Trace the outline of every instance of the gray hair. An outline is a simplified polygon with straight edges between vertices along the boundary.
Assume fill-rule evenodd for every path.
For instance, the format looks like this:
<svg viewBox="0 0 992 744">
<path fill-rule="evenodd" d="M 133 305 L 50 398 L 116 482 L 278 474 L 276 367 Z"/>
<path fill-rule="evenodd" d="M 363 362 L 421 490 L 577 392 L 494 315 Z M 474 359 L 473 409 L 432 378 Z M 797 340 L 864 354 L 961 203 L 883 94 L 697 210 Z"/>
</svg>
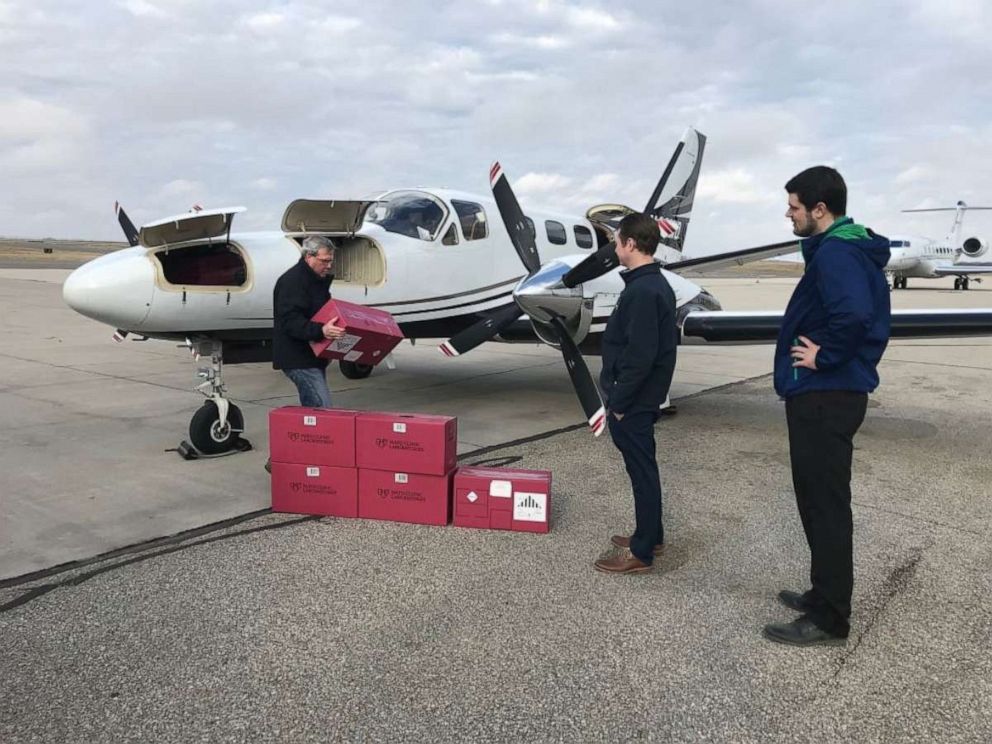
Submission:
<svg viewBox="0 0 992 744">
<path fill-rule="evenodd" d="M 302 249 L 305 256 L 316 256 L 321 249 L 325 249 L 333 254 L 335 246 L 329 238 L 321 236 L 309 236 L 302 241 Z"/>
</svg>

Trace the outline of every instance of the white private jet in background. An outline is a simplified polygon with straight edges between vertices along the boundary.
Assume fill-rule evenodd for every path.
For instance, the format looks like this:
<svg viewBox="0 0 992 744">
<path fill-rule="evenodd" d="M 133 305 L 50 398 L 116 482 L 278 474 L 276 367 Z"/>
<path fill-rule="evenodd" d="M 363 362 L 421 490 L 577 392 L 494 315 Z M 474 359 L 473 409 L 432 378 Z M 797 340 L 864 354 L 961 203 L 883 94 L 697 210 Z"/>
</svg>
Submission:
<svg viewBox="0 0 992 744">
<path fill-rule="evenodd" d="M 989 239 L 976 236 L 962 238 L 962 225 L 965 212 L 969 210 L 989 210 L 991 207 L 970 207 L 962 201 L 958 201 L 956 207 L 903 210 L 910 213 L 954 211 L 955 215 L 951 231 L 942 241 L 918 236 L 895 236 L 890 238 L 891 256 L 885 270 L 891 273 L 893 289 L 906 289 L 909 277 L 930 278 L 955 277 L 954 289 L 968 290 L 971 278 L 981 283 L 980 275 L 992 273 L 992 256 L 988 256 Z"/>
<path fill-rule="evenodd" d="M 205 381 L 198 388 L 207 398 L 190 423 L 190 441 L 201 453 L 215 454 L 233 450 L 243 429 L 243 415 L 227 398 L 221 364 L 271 360 L 272 289 L 279 276 L 299 259 L 302 237 L 312 234 L 328 235 L 336 245 L 334 297 L 390 311 L 408 339 L 447 338 L 440 349 L 449 356 L 461 355 L 485 341 L 544 342 L 560 348 L 587 419 L 597 435 L 604 427 L 601 398 L 580 354 L 598 352 L 602 333 L 623 286 L 611 240 L 616 224 L 631 208 L 611 203 L 590 208 L 584 216 L 536 210 L 521 211 L 497 163 L 489 174 L 495 198 L 444 189 L 403 189 L 360 201 L 296 200 L 283 215 L 281 232 L 231 233 L 232 218 L 244 208 L 206 210 L 163 219 L 136 229 L 120 208 L 117 216 L 132 247 L 92 260 L 72 273 L 63 286 L 64 301 L 78 312 L 115 328 L 119 341 L 132 332 L 140 337 L 184 341 L 197 356 L 211 357 L 212 365 L 198 371 Z M 680 275 L 679 271 L 737 264 L 797 251 L 796 240 L 685 261 L 682 254 L 706 138 L 691 128 L 682 138 L 644 210 L 657 220 L 664 239 L 657 256 L 674 291 L 683 341 L 730 342 L 771 341 L 776 337 L 781 313 L 727 313 L 710 293 Z M 907 311 L 894 316 L 893 335 L 971 335 L 992 333 L 992 311 Z M 344 361 L 339 365 L 345 377 L 362 378 L 372 369 Z"/>
</svg>

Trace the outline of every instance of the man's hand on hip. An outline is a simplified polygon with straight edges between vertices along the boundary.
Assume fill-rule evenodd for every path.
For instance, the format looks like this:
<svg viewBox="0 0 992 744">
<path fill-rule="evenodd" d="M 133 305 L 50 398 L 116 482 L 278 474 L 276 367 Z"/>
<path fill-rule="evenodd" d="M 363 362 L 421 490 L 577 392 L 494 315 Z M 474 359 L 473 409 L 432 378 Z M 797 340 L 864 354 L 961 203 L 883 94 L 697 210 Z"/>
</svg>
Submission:
<svg viewBox="0 0 992 744">
<path fill-rule="evenodd" d="M 798 336 L 801 345 L 792 346 L 790 352 L 793 362 L 792 367 L 803 367 L 815 370 L 817 369 L 815 362 L 817 353 L 821 347 L 813 342 L 805 336 Z"/>
</svg>

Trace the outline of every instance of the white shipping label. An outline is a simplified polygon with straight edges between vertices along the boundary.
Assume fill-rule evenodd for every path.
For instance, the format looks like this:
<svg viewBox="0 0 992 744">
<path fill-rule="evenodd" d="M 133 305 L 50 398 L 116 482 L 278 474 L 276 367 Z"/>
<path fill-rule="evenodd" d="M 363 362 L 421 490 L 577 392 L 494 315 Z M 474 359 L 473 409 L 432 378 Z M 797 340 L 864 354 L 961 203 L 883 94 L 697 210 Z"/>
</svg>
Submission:
<svg viewBox="0 0 992 744">
<path fill-rule="evenodd" d="M 312 427 L 317 425 L 317 417 L 312 415 L 307 415 L 303 417 L 303 425 Z"/>
<path fill-rule="evenodd" d="M 307 467 L 307 477 L 320 477 L 320 467 Z"/>
<path fill-rule="evenodd" d="M 407 427 L 405 423 L 393 423 L 392 428 L 394 433 L 407 433 Z"/>
<path fill-rule="evenodd" d="M 542 523 L 547 522 L 547 495 L 540 493 L 516 492 L 513 494 L 514 500 L 513 519 L 517 521 L 540 522 Z"/>
<path fill-rule="evenodd" d="M 502 480 L 493 480 L 490 484 L 490 491 L 489 493 L 491 497 L 510 498 L 512 494 L 512 484 L 510 481 Z"/>
<path fill-rule="evenodd" d="M 402 484 L 408 484 L 408 474 L 404 473 L 396 473 L 394 477 L 395 483 Z"/>
<path fill-rule="evenodd" d="M 353 348 L 361 339 L 361 337 L 350 334 L 345 334 L 336 339 L 328 346 L 328 350 L 334 352 L 343 353 L 350 352 Z"/>
<path fill-rule="evenodd" d="M 351 351 L 344 355 L 343 359 L 350 362 L 355 361 L 359 359 L 363 356 L 363 352 L 357 351 Z"/>
<path fill-rule="evenodd" d="M 466 496 L 467 500 L 471 503 L 475 503 L 479 498 L 478 494 L 471 490 Z"/>
</svg>

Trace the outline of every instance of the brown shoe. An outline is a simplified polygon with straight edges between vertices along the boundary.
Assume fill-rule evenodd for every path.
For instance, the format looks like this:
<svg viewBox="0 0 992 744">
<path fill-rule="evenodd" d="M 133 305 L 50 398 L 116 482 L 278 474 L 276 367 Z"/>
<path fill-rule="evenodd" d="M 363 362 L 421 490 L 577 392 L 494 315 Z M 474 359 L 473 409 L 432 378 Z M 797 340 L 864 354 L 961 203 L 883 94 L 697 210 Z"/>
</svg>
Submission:
<svg viewBox="0 0 992 744">
<path fill-rule="evenodd" d="M 630 537 L 619 535 L 613 535 L 611 538 L 611 543 L 617 547 L 630 550 Z M 656 544 L 653 549 L 653 555 L 657 557 L 661 555 L 664 549 L 664 544 Z"/>
<path fill-rule="evenodd" d="M 652 565 L 645 563 L 628 552 L 619 555 L 597 560 L 594 564 L 594 568 L 599 571 L 606 573 L 617 574 L 627 574 L 651 571 Z"/>
</svg>

